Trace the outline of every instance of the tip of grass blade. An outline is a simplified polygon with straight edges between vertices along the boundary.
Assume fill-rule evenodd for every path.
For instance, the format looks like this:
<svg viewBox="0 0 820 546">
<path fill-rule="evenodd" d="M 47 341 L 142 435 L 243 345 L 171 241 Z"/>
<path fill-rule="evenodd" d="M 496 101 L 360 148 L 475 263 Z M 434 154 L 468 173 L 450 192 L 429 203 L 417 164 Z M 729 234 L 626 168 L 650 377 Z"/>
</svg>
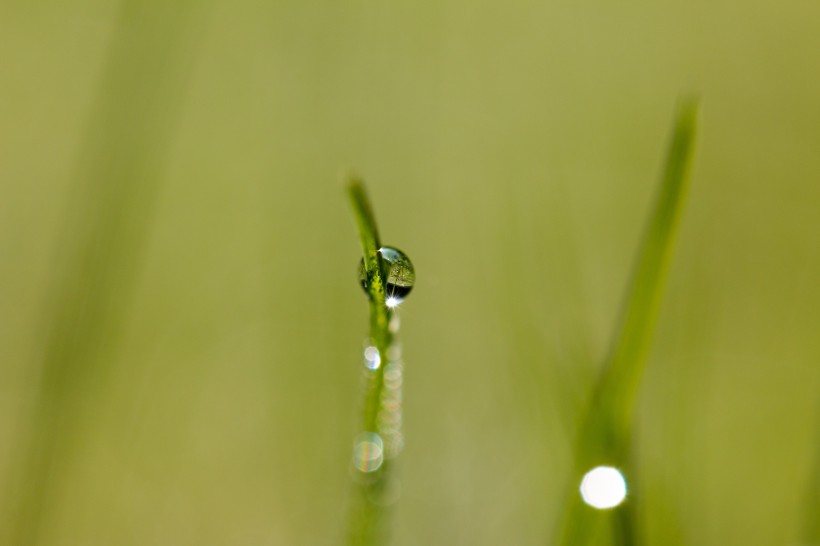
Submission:
<svg viewBox="0 0 820 546">
<path fill-rule="evenodd" d="M 613 383 L 606 392 L 611 411 L 621 427 L 627 427 L 631 420 L 639 383 L 642 378 L 649 347 L 652 339 L 674 249 L 676 233 L 684 207 L 696 138 L 699 103 L 697 97 L 687 97 L 679 103 L 657 195 L 644 235 L 643 242 L 636 259 L 630 288 L 626 295 L 621 322 L 608 363 L 608 379 Z"/>
<path fill-rule="evenodd" d="M 367 262 L 376 252 L 380 248 L 380 244 L 375 216 L 362 179 L 354 173 L 349 173 L 345 180 L 345 186 L 354 214 L 360 234 L 362 242 L 363 250 Z M 366 266 L 371 265 L 366 262 Z"/>
<path fill-rule="evenodd" d="M 687 96 L 680 100 L 677 110 L 675 125 L 668 153 L 663 185 L 674 184 L 679 186 L 685 184 L 688 177 L 698 124 L 700 101 L 697 96 Z"/>
</svg>

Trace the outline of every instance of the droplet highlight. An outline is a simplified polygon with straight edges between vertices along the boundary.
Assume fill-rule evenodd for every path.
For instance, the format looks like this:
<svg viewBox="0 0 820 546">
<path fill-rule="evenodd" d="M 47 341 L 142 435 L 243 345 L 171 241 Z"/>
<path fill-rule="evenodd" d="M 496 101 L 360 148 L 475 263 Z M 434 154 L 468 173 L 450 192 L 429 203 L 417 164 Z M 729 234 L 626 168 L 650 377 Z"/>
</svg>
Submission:
<svg viewBox="0 0 820 546">
<path fill-rule="evenodd" d="M 623 502 L 627 493 L 626 482 L 621 472 L 616 468 L 605 466 L 599 466 L 591 470 L 584 475 L 580 487 L 580 492 L 584 502 L 595 508 L 602 509 L 614 508 Z"/>
<path fill-rule="evenodd" d="M 370 370 L 376 370 L 380 367 L 381 363 L 381 356 L 379 351 L 377 347 L 373 346 L 367 346 L 364 351 L 364 363 L 366 367 Z"/>
<path fill-rule="evenodd" d="M 385 292 L 385 304 L 389 307 L 394 307 L 403 301 L 410 292 L 415 282 L 415 273 L 412 263 L 405 253 L 393 247 L 383 247 L 378 250 L 381 258 L 387 265 L 382 269 L 386 271 Z M 367 293 L 367 274 L 363 258 L 359 267 L 359 280 L 362 287 Z"/>
</svg>

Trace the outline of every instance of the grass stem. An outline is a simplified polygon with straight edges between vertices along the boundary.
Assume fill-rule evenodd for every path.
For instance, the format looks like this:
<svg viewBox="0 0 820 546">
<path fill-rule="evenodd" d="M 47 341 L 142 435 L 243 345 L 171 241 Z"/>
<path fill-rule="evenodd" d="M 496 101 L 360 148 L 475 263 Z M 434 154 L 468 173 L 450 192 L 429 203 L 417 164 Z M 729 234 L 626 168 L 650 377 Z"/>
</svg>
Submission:
<svg viewBox="0 0 820 546">
<path fill-rule="evenodd" d="M 694 98 L 681 103 L 677 116 L 656 202 L 644 236 L 615 337 L 578 434 L 574 470 L 563 517 L 559 524 L 559 544 L 581 546 L 592 541 L 598 527 L 607 526 L 612 530 L 613 543 L 626 546 L 638 544 L 637 500 L 634 487 L 636 478 L 630 452 L 633 440 L 632 428 L 637 395 L 655 328 L 674 249 L 675 237 L 680 221 L 687 189 L 696 135 L 698 104 Z M 585 473 L 600 464 L 620 468 L 633 492 L 623 505 L 614 510 L 600 511 L 583 504 L 576 489 Z"/>
<path fill-rule="evenodd" d="M 385 291 L 387 275 L 384 262 L 379 253 L 381 246 L 374 214 L 362 181 L 355 177 L 350 177 L 345 184 L 359 231 L 362 247 L 367 290 L 370 304 L 370 326 L 369 345 L 377 349 L 380 364 L 373 369 L 366 368 L 361 433 L 380 435 L 381 406 L 385 393 L 385 371 L 393 340 L 394 332 L 391 326 L 394 311 L 386 305 Z M 352 546 L 366 546 L 385 543 L 387 534 L 385 497 L 390 477 L 391 461 L 386 459 L 373 471 L 362 472 L 355 468 L 357 489 L 349 523 L 348 543 Z"/>
</svg>

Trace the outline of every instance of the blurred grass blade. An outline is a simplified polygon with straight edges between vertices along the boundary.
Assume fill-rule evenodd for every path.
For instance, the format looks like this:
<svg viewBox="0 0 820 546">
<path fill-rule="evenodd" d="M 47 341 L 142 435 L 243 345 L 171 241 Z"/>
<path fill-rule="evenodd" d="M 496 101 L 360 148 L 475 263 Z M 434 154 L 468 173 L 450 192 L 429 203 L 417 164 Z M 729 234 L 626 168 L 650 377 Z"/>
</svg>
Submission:
<svg viewBox="0 0 820 546">
<path fill-rule="evenodd" d="M 601 375 L 596 385 L 578 436 L 574 470 L 563 519 L 559 523 L 560 544 L 576 546 L 588 543 L 601 525 L 611 528 L 615 544 L 638 544 L 634 496 L 618 509 L 598 512 L 582 503 L 576 488 L 585 473 L 596 466 L 605 465 L 617 467 L 625 474 L 629 488 L 634 491 L 635 480 L 628 453 L 632 442 L 631 430 L 637 394 L 644 371 L 674 250 L 675 238 L 684 206 L 696 137 L 698 104 L 696 99 L 689 99 L 680 104 L 656 202 L 644 235 L 624 304 L 620 321 Z"/>
<path fill-rule="evenodd" d="M 121 326 L 128 309 L 134 278 L 139 269 L 162 173 L 190 64 L 191 47 L 203 3 L 188 1 L 169 4 L 157 1 L 127 0 L 119 8 L 97 96 L 79 157 L 65 227 L 59 235 L 61 256 L 54 274 L 41 356 L 36 368 L 39 378 L 33 394 L 31 421 L 18 453 L 18 478 L 7 498 L 14 520 L 7 545 L 28 546 L 40 543 L 54 519 L 52 501 L 61 497 L 62 480 L 87 432 L 88 421 L 100 413 L 99 394 L 115 355 Z"/>
<path fill-rule="evenodd" d="M 681 105 L 678 115 L 655 208 L 645 233 L 623 312 L 617 336 L 608 359 L 599 393 L 606 408 L 611 411 L 616 425 L 621 432 L 628 430 L 632 422 L 637 391 L 643 374 L 674 251 L 676 233 L 679 226 L 686 195 L 696 134 L 698 103 L 693 99 L 689 99 Z"/>
<path fill-rule="evenodd" d="M 807 487 L 804 501 L 801 544 L 810 545 L 816 545 L 820 544 L 820 434 L 815 439 L 815 449 L 814 464 L 808 479 Z"/>
</svg>

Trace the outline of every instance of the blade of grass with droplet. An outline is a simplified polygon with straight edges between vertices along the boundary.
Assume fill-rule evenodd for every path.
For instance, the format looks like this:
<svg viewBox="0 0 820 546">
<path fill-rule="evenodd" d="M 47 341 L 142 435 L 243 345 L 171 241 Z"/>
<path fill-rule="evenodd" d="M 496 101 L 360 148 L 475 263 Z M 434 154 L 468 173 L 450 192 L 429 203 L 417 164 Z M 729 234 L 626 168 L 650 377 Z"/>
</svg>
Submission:
<svg viewBox="0 0 820 546">
<path fill-rule="evenodd" d="M 628 484 L 635 487 L 629 452 L 632 441 L 631 429 L 637 395 L 645 367 L 674 250 L 675 238 L 684 206 L 696 137 L 698 104 L 695 99 L 687 99 L 679 108 L 657 198 L 639 251 L 618 327 L 601 375 L 596 385 L 578 436 L 575 467 L 563 517 L 559 524 L 559 544 L 577 546 L 587 543 L 599 525 L 610 526 L 615 544 L 638 545 L 635 498 L 628 499 L 624 505 L 614 510 L 599 512 L 583 504 L 575 488 L 585 472 L 598 465 L 611 465 L 625 470 Z"/>
<path fill-rule="evenodd" d="M 351 176 L 347 183 L 348 194 L 360 234 L 371 310 L 370 316 L 371 320 L 370 336 L 382 357 L 387 354 L 387 350 L 390 345 L 392 336 L 389 327 L 391 310 L 385 304 L 385 277 L 378 250 L 381 246 L 374 214 L 372 208 L 361 180 Z M 363 431 L 376 432 L 381 383 L 382 383 L 384 366 L 379 366 L 373 378 L 379 383 L 369 390 L 370 395 L 366 401 L 364 410 Z"/>
<path fill-rule="evenodd" d="M 379 251 L 381 246 L 374 214 L 362 181 L 352 175 L 346 182 L 346 188 L 360 236 L 370 305 L 370 340 L 377 347 L 383 363 L 393 340 L 390 325 L 393 311 L 387 307 L 385 293 L 386 277 Z M 356 477 L 356 494 L 350 514 L 347 542 L 352 546 L 365 546 L 385 543 L 387 534 L 386 515 L 387 509 L 378 500 L 387 485 L 392 466 L 390 461 L 385 461 L 374 471 Z M 362 433 L 377 433 L 380 406 L 384 389 L 384 363 L 366 375 L 364 390 Z"/>
</svg>

